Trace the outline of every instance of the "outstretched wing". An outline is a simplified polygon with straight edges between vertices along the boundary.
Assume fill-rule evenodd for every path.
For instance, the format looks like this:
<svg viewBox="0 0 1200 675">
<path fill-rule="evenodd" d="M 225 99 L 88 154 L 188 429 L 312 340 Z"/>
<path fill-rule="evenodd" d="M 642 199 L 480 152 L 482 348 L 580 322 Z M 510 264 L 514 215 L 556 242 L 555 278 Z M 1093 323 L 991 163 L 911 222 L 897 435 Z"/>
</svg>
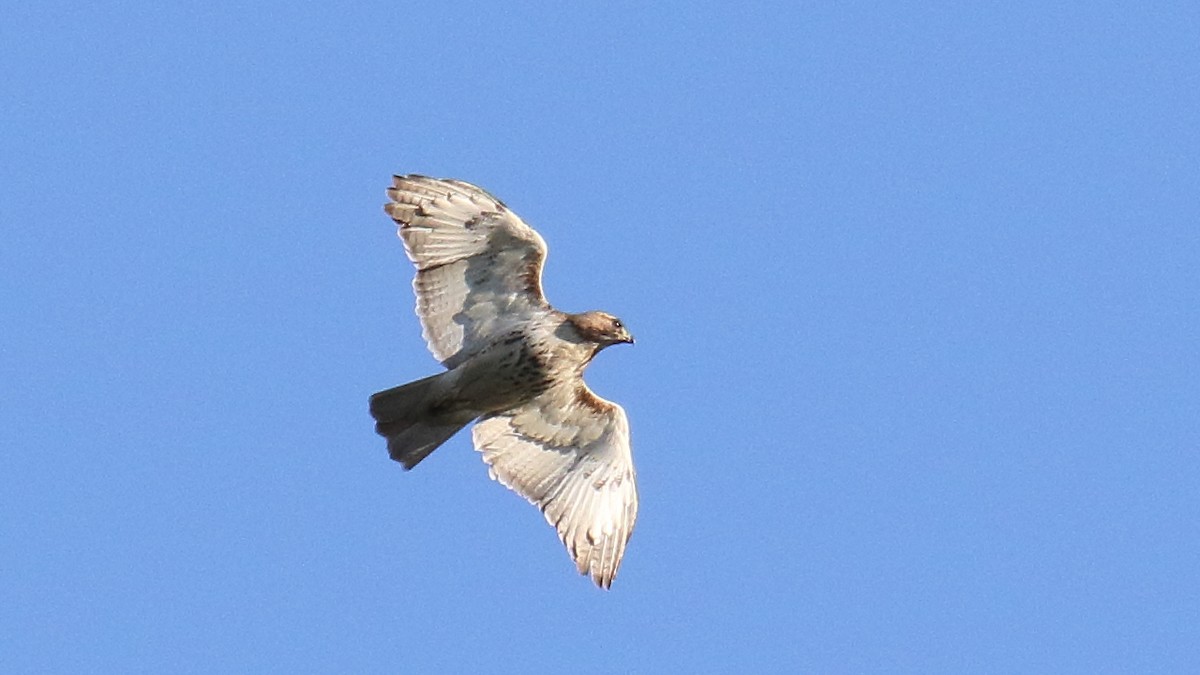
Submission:
<svg viewBox="0 0 1200 675">
<path fill-rule="evenodd" d="M 487 415 L 473 429 L 474 444 L 490 468 L 490 475 L 540 508 L 550 524 L 554 526 L 581 574 L 588 574 L 598 586 L 609 588 L 615 577 L 637 516 L 638 502 L 626 414 L 620 406 L 596 397 L 580 379 L 549 390 L 525 405 L 503 413 Z"/>
<path fill-rule="evenodd" d="M 451 369 L 511 324 L 528 319 L 533 312 L 548 307 L 541 287 L 541 273 L 547 249 L 543 239 L 500 201 L 478 187 L 464 182 L 413 175 L 395 177 L 387 193 L 391 201 L 384 208 L 398 225 L 398 233 L 417 271 L 413 284 L 417 299 L 417 311 L 430 352 Z"/>
</svg>

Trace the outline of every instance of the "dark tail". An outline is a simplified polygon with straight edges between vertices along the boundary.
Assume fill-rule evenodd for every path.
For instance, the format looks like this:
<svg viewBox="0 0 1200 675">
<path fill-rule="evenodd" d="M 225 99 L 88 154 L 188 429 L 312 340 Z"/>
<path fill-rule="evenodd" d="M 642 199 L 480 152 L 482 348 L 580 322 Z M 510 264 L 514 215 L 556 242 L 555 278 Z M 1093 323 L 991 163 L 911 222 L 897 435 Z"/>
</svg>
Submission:
<svg viewBox="0 0 1200 675">
<path fill-rule="evenodd" d="M 453 409 L 449 410 L 438 410 L 445 404 L 439 404 L 438 383 L 441 374 L 376 393 L 370 397 L 370 412 L 376 421 L 376 431 L 387 439 L 389 454 L 392 459 L 403 464 L 405 469 L 411 469 L 478 415 L 472 412 Z"/>
</svg>

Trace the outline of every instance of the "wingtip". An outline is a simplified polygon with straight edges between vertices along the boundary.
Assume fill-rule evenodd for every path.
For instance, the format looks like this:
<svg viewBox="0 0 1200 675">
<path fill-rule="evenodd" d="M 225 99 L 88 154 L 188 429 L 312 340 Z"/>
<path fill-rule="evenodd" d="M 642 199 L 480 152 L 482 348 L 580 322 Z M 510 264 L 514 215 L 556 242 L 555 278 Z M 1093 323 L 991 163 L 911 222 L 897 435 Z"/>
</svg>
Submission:
<svg viewBox="0 0 1200 675">
<path fill-rule="evenodd" d="M 604 590 L 609 590 L 617 575 L 617 567 L 595 559 L 590 559 L 584 564 L 580 564 L 580 572 L 584 575 L 589 576 L 596 586 Z"/>
<path fill-rule="evenodd" d="M 615 574 L 607 574 L 602 570 L 592 573 L 591 577 L 596 586 L 601 589 L 606 591 L 611 590 L 611 586 L 615 578 Z"/>
<path fill-rule="evenodd" d="M 406 183 L 423 183 L 438 182 L 438 179 L 432 178 L 426 175 L 414 173 L 408 174 L 393 174 L 392 179 L 392 183 L 393 187 L 399 187 Z"/>
</svg>

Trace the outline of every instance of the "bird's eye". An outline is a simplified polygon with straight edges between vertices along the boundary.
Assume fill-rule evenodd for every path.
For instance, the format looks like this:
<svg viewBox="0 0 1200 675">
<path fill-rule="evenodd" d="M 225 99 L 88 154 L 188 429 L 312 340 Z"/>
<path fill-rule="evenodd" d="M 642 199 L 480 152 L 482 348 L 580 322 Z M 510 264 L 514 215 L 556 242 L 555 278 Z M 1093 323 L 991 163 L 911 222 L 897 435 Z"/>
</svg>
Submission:
<svg viewBox="0 0 1200 675">
<path fill-rule="evenodd" d="M 623 328 L 623 324 L 620 320 L 614 319 L 614 320 L 613 324 L 614 328 L 619 329 Z"/>
</svg>

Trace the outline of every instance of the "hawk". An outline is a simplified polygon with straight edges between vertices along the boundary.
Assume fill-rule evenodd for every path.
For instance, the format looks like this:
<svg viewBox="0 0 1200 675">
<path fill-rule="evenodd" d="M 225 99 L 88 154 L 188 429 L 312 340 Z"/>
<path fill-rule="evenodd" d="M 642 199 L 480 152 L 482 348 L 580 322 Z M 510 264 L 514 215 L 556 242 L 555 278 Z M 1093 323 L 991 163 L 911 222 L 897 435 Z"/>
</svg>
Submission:
<svg viewBox="0 0 1200 675">
<path fill-rule="evenodd" d="M 393 459 L 409 470 L 473 420 L 473 441 L 492 477 L 540 508 L 579 568 L 603 589 L 611 587 L 636 520 L 638 502 L 627 417 L 621 406 L 595 395 L 583 381 L 584 368 L 607 346 L 635 341 L 620 319 L 601 311 L 567 314 L 549 305 L 540 282 L 547 249 L 542 237 L 495 197 L 467 182 L 410 175 L 394 177 L 385 209 L 398 226 L 398 234 L 417 271 L 413 283 L 424 341 L 447 371 L 371 395 L 370 411 Z"/>
</svg>

